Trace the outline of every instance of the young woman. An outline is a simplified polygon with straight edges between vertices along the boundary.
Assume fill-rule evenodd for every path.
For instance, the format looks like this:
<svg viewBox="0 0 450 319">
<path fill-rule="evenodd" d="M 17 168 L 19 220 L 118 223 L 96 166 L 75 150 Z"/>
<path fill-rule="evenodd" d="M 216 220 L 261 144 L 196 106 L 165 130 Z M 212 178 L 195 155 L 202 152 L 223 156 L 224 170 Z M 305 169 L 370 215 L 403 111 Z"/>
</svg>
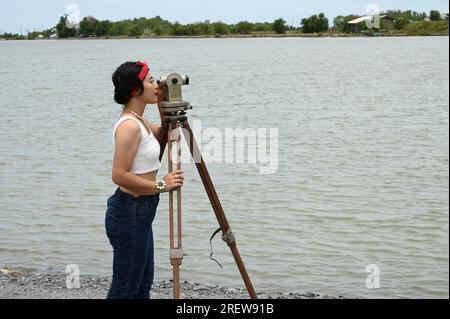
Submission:
<svg viewBox="0 0 450 319">
<path fill-rule="evenodd" d="M 147 104 L 156 104 L 164 98 L 164 92 L 159 87 L 149 71 L 148 65 L 144 62 L 126 62 L 117 68 L 112 77 L 115 89 L 114 100 L 123 106 L 123 110 L 119 116 L 113 131 L 113 139 L 115 147 L 112 175 L 113 182 L 119 186 L 114 194 L 108 199 L 105 220 L 106 233 L 113 248 L 113 275 L 112 282 L 107 299 L 149 299 L 154 276 L 154 252 L 152 226 L 159 200 L 159 194 L 170 191 L 183 186 L 183 171 L 176 170 L 166 176 L 161 180 L 156 179 L 158 170 L 161 166 L 159 159 L 160 152 L 161 126 L 142 118 Z M 163 115 L 160 111 L 161 119 Z"/>
</svg>

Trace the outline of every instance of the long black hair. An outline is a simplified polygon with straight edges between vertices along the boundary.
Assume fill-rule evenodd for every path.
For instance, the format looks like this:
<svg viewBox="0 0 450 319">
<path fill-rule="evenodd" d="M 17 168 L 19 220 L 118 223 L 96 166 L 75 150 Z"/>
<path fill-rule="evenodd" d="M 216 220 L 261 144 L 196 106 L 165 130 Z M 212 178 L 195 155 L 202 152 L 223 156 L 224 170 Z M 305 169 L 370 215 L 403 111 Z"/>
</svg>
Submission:
<svg viewBox="0 0 450 319">
<path fill-rule="evenodd" d="M 138 91 L 141 96 L 144 90 L 143 83 L 138 75 L 142 68 L 142 66 L 138 66 L 136 62 L 125 62 L 116 69 L 112 76 L 112 81 L 115 87 L 114 94 L 114 100 L 119 104 L 123 105 L 127 104 L 132 96 L 132 92 Z"/>
</svg>

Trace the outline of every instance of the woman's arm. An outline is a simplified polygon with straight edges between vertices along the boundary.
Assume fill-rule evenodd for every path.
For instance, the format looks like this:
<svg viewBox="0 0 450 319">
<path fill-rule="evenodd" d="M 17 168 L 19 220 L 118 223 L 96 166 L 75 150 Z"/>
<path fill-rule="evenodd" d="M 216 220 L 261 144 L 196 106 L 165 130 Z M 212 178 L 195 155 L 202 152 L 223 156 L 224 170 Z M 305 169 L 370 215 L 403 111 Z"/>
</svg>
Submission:
<svg viewBox="0 0 450 319">
<path fill-rule="evenodd" d="M 115 150 L 112 177 L 113 182 L 118 185 L 138 193 L 158 193 L 159 191 L 156 187 L 156 182 L 148 180 L 130 172 L 131 167 L 139 146 L 140 140 L 140 129 L 137 123 L 131 120 L 126 120 L 118 126 L 115 135 Z"/>
</svg>

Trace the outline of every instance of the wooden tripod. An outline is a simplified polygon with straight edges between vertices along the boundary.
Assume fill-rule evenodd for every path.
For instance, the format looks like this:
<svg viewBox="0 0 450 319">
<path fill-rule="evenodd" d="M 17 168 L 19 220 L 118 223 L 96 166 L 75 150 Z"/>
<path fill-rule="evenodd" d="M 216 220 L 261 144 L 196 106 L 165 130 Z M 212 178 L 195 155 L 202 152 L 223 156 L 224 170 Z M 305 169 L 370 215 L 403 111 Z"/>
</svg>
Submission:
<svg viewBox="0 0 450 319">
<path fill-rule="evenodd" d="M 180 129 L 182 130 L 202 181 L 219 224 L 222 232 L 222 238 L 230 248 L 241 275 L 249 294 L 252 299 L 256 299 L 256 293 L 236 245 L 236 241 L 226 218 L 219 199 L 197 144 L 194 138 L 192 130 L 189 125 L 185 112 L 166 113 L 162 124 L 160 146 L 161 144 L 160 162 L 164 153 L 166 142 L 168 146 L 168 154 L 169 172 L 172 172 L 173 168 L 172 151 L 173 143 L 177 142 L 177 169 L 181 169 L 181 136 Z M 173 279 L 174 299 L 180 299 L 180 279 L 179 274 L 180 268 L 184 254 L 182 247 L 182 237 L 181 196 L 181 189 L 179 189 L 169 192 L 169 212 L 170 234 L 170 258 L 173 269 Z M 175 247 L 174 232 L 174 191 L 177 191 L 177 244 Z"/>
</svg>

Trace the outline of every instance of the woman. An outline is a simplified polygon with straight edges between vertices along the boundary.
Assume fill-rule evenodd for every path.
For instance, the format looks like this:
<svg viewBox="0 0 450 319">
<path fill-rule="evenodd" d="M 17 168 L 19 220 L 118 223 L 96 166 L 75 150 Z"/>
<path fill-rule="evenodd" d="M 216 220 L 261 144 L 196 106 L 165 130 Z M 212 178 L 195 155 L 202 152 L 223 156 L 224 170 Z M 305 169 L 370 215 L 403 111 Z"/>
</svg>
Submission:
<svg viewBox="0 0 450 319">
<path fill-rule="evenodd" d="M 113 131 L 113 139 L 115 147 L 112 175 L 113 182 L 119 186 L 114 194 L 107 200 L 107 210 L 105 220 L 106 233 L 113 248 L 113 275 L 112 282 L 107 299 L 149 299 L 154 275 L 154 254 L 152 225 L 159 200 L 159 194 L 183 186 L 183 172 L 178 170 L 171 172 L 161 180 L 156 180 L 158 169 L 162 166 L 159 160 L 161 135 L 160 137 L 161 126 L 150 122 L 142 117 L 147 104 L 156 104 L 163 99 L 164 93 L 156 83 L 149 71 L 148 65 L 143 62 L 125 62 L 113 74 L 112 79 L 115 89 L 114 100 L 123 106 L 123 110 L 119 116 Z M 161 120 L 163 115 L 160 111 Z"/>
</svg>

